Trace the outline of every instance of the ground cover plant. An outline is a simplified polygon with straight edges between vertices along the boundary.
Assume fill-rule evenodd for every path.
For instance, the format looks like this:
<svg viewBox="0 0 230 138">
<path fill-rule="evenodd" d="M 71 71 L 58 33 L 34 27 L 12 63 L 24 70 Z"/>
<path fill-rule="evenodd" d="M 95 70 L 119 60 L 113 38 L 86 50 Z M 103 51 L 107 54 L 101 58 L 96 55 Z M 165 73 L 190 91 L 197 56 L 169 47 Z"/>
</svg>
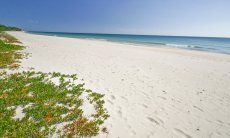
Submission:
<svg viewBox="0 0 230 138">
<path fill-rule="evenodd" d="M 48 137 L 52 136 L 63 137 L 89 137 L 98 135 L 101 132 L 108 133 L 106 128 L 102 126 L 104 122 L 109 116 L 104 106 L 103 95 L 84 88 L 84 84 L 80 83 L 76 75 L 65 75 L 58 73 L 46 73 L 31 71 L 15 73 L 8 73 L 4 70 L 19 68 L 19 60 L 27 56 L 19 51 L 25 48 L 19 45 L 11 44 L 14 43 L 19 43 L 12 36 L 3 34 L 0 40 L 0 137 Z M 4 33 L 0 33 L 0 35 Z"/>
<path fill-rule="evenodd" d="M 29 71 L 19 73 L 9 74 L 3 71 L 0 75 L 0 137 L 44 137 L 56 135 L 63 137 L 84 136 L 86 137 L 95 136 L 101 132 L 107 132 L 106 128 L 102 127 L 103 123 L 109 116 L 104 106 L 103 95 L 83 88 L 84 84 L 77 83 L 78 80 L 76 75 L 63 75 L 59 73 L 46 73 Z M 85 114 L 83 108 L 87 103 L 93 107 L 90 114 Z"/>
<path fill-rule="evenodd" d="M 21 58 L 22 59 L 24 56 L 25 58 L 25 54 L 24 54 L 20 52 L 18 52 L 24 48 L 25 47 L 9 43 L 7 43 L 4 41 L 0 40 L 0 68 L 10 67 L 11 68 L 16 68 L 20 65 L 17 64 Z"/>
</svg>

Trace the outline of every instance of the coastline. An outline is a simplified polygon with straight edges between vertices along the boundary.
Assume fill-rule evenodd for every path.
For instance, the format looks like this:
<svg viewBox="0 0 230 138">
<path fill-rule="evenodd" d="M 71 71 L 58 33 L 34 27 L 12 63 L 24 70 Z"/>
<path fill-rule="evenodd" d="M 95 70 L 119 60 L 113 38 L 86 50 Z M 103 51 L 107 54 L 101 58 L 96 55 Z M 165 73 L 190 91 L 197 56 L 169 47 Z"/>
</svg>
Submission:
<svg viewBox="0 0 230 138">
<path fill-rule="evenodd" d="M 172 36 L 150 35 L 140 35 L 118 34 L 105 34 L 83 33 L 74 33 L 54 32 L 26 32 L 28 33 L 40 35 L 53 36 L 69 38 L 75 38 L 93 40 L 99 40 L 113 42 L 131 45 L 147 46 L 154 47 L 158 46 L 159 47 L 163 47 L 176 48 L 192 50 L 209 52 L 226 54 L 230 55 L 229 47 L 230 45 L 230 39 L 228 38 L 206 37 L 202 37 L 180 36 Z"/>
<path fill-rule="evenodd" d="M 108 45 L 113 44 L 117 44 L 126 47 L 134 47 L 142 49 L 151 50 L 159 50 L 159 52 L 168 52 L 180 54 L 184 55 L 189 54 L 196 56 L 198 56 L 204 58 L 213 58 L 211 57 L 220 58 L 224 58 L 227 60 L 229 59 L 230 55 L 225 53 L 215 52 L 199 50 L 185 48 L 179 47 L 171 47 L 167 46 L 164 44 L 152 44 L 150 45 L 146 44 L 134 43 L 124 42 L 112 41 L 104 39 L 85 38 L 76 38 L 57 36 L 52 36 L 48 35 L 36 34 L 30 33 L 25 31 L 24 33 L 41 36 L 55 37 L 60 38 L 73 39 L 81 41 L 87 41 L 90 43 L 98 42 L 107 43 Z"/>
<path fill-rule="evenodd" d="M 22 32 L 7 32 L 17 38 L 28 48 L 24 49 L 29 53 L 31 53 L 31 57 L 22 61 L 21 65 L 26 69 L 32 67 L 36 70 L 45 72 L 56 71 L 71 74 L 77 73 L 86 83 L 86 87 L 105 94 L 106 101 L 106 106 L 109 111 L 111 118 L 106 122 L 109 132 L 108 137 L 182 137 L 206 137 L 210 136 L 217 137 L 229 137 L 230 121 L 229 117 L 230 113 L 230 97 L 229 93 L 230 89 L 229 83 L 230 79 L 230 56 L 225 54 L 207 52 L 164 47 L 153 47 L 119 43 L 100 40 L 93 40 L 74 38 L 68 38 L 52 36 L 35 35 Z"/>
</svg>

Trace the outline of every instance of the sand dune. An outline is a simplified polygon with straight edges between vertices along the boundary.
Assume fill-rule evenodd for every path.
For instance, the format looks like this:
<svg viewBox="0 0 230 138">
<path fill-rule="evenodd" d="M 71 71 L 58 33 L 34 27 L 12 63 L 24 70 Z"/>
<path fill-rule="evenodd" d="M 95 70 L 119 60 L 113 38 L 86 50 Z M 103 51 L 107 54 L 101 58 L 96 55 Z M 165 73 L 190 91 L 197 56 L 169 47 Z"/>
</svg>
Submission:
<svg viewBox="0 0 230 138">
<path fill-rule="evenodd" d="M 10 32 L 10 34 L 16 37 L 27 47 L 25 51 L 32 54 L 30 58 L 22 60 L 22 67 L 25 69 L 32 67 L 39 71 L 49 72 L 54 71 L 71 74 L 76 73 L 83 79 L 87 87 L 95 91 L 105 94 L 106 106 L 111 117 L 107 120 L 106 125 L 109 131 L 108 136 L 102 135 L 98 137 L 121 138 L 137 138 L 154 137 L 158 138 L 179 137 L 183 137 L 187 138 L 194 137 L 198 137 L 202 138 L 207 137 L 230 137 L 230 55 L 212 53 L 171 48 L 136 46 L 129 44 L 124 44 L 95 40 L 79 39 L 37 35 L 20 32 Z"/>
</svg>

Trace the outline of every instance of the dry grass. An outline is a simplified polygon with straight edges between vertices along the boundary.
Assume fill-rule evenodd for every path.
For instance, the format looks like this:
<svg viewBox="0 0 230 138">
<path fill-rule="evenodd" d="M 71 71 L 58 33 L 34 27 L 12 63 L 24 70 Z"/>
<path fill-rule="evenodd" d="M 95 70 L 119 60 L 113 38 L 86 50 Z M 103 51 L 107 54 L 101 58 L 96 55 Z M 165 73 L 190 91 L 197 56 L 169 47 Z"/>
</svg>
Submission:
<svg viewBox="0 0 230 138">
<path fill-rule="evenodd" d="M 14 37 L 10 35 L 5 32 L 0 32 L 0 40 L 2 40 L 6 42 L 7 43 L 21 43 L 19 40 Z"/>
</svg>

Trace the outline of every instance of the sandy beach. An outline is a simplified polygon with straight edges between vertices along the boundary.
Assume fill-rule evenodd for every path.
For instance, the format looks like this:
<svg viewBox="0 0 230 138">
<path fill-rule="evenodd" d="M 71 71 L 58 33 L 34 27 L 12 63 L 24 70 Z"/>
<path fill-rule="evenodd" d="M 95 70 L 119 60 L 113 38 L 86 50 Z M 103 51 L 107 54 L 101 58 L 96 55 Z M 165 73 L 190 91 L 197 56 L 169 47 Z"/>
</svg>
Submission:
<svg viewBox="0 0 230 138">
<path fill-rule="evenodd" d="M 26 70 L 32 67 L 37 71 L 50 72 L 54 71 L 69 74 L 78 74 L 78 77 L 83 79 L 86 87 L 98 92 L 105 94 L 105 105 L 110 115 L 110 117 L 105 124 L 109 131 L 109 135 L 102 135 L 97 137 L 122 138 L 160 138 L 183 137 L 188 138 L 195 137 L 204 138 L 209 137 L 213 138 L 217 137 L 226 138 L 230 137 L 230 55 L 206 52 L 187 50 L 174 48 L 150 47 L 96 40 L 69 38 L 50 36 L 36 35 L 23 32 L 7 32 L 19 39 L 26 47 L 25 52 L 30 53 L 30 57 L 22 60 L 21 66 Z"/>
</svg>

